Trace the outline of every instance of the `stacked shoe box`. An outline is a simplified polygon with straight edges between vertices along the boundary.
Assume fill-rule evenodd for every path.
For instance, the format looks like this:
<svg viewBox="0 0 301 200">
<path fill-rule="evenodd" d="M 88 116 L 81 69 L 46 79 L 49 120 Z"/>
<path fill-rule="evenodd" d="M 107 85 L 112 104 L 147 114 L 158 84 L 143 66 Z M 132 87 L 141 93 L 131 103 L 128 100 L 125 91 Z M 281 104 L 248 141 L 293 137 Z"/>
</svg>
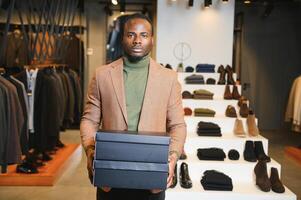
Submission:
<svg viewBox="0 0 301 200">
<path fill-rule="evenodd" d="M 94 185 L 98 187 L 126 188 L 143 189 L 166 189 L 168 170 L 168 153 L 170 137 L 165 136 L 152 136 L 159 133 L 133 132 L 132 133 L 126 132 L 107 131 L 101 130 L 96 135 L 96 146 L 94 164 Z M 167 134 L 159 134 L 163 135 Z"/>
<path fill-rule="evenodd" d="M 190 84 L 186 84 L 185 78 L 194 74 L 203 75 L 204 79 L 213 78 L 218 82 L 220 73 L 194 73 L 196 72 L 186 73 L 178 73 L 178 79 L 182 87 L 182 91 L 189 91 L 192 95 L 194 90 L 204 89 L 214 93 L 213 100 L 187 99 L 183 99 L 183 107 L 189 107 L 193 112 L 195 108 L 206 108 L 214 110 L 216 113 L 214 117 L 207 117 L 189 116 L 185 116 L 185 121 L 187 125 L 187 137 L 184 149 L 187 155 L 187 160 L 179 160 L 177 170 L 180 175 L 180 167 L 182 163 L 187 163 L 190 177 L 192 182 L 192 187 L 189 189 L 182 187 L 178 183 L 175 188 L 166 190 L 166 200 L 175 200 L 186 199 L 195 200 L 204 199 L 202 200 L 211 199 L 235 200 L 242 199 L 247 200 L 251 199 L 266 200 L 296 200 L 296 196 L 286 187 L 284 193 L 279 194 L 272 191 L 266 192 L 262 191 L 256 184 L 256 177 L 254 170 L 257 163 L 246 161 L 243 156 L 245 148 L 246 141 L 258 141 L 262 142 L 263 149 L 268 155 L 268 140 L 260 135 L 255 137 L 248 134 L 246 118 L 242 118 L 238 112 L 238 119 L 242 120 L 243 128 L 247 134 L 245 137 L 236 137 L 233 130 L 236 118 L 226 117 L 225 112 L 228 106 L 231 105 L 238 111 L 238 100 L 233 99 L 229 100 L 224 100 L 224 94 L 226 85 Z M 209 191 L 204 189 L 201 183 L 201 180 L 207 170 L 215 170 L 223 173 L 231 177 L 233 185 L 233 191 Z M 197 150 L 200 148 L 221 148 L 227 155 L 224 161 L 217 161 L 199 160 L 197 156 Z M 197 131 L 198 123 L 201 121 L 216 123 L 221 129 L 222 137 L 214 137 L 198 136 Z M 277 169 L 280 175 L 281 169 L 281 165 L 272 159 L 267 164 L 267 172 Z M 236 149 L 240 156 L 238 160 L 230 160 L 227 154 L 231 149 Z M 240 95 L 242 90 L 240 85 L 236 85 Z M 233 91 L 233 85 L 230 85 L 230 90 Z M 234 80 L 236 80 L 236 74 L 233 73 Z"/>
</svg>

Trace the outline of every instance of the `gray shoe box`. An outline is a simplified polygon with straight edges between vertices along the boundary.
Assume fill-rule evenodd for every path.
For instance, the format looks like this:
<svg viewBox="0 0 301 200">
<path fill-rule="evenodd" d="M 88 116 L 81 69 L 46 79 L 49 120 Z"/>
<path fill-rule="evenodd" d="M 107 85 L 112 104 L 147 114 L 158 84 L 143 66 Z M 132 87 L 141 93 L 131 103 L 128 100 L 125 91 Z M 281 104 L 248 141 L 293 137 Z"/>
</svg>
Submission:
<svg viewBox="0 0 301 200">
<path fill-rule="evenodd" d="M 106 160 L 125 161 L 140 162 L 163 163 L 167 163 L 170 137 L 165 136 L 161 136 L 145 135 L 150 133 L 143 132 L 144 135 L 139 134 L 141 133 L 130 132 L 135 134 L 127 134 L 128 132 L 118 133 L 111 131 L 99 131 L 96 135 L 96 143 L 95 160 Z"/>
<path fill-rule="evenodd" d="M 168 165 L 168 156 L 170 137 L 164 136 L 153 136 L 156 135 L 166 135 L 166 133 L 127 132 L 105 131 L 101 130 L 96 135 L 96 144 L 94 166 L 94 186 L 101 187 L 105 186 L 115 188 L 147 189 L 166 189 L 167 179 L 169 166 Z"/>
<path fill-rule="evenodd" d="M 105 186 L 113 188 L 118 188 L 141 189 L 159 189 L 166 190 L 168 171 L 168 164 L 154 163 L 128 162 L 114 161 L 94 160 L 94 186 L 101 187 Z"/>
</svg>

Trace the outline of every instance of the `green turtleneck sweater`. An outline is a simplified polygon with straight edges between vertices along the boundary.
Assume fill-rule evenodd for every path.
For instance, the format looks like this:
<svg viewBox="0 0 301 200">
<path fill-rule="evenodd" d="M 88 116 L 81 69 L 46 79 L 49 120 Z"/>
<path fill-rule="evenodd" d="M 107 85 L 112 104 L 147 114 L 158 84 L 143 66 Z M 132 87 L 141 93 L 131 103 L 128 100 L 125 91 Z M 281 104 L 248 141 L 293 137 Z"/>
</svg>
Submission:
<svg viewBox="0 0 301 200">
<path fill-rule="evenodd" d="M 124 59 L 124 65 L 123 72 L 125 91 L 126 105 L 128 124 L 128 131 L 138 131 L 138 126 L 141 110 L 143 103 L 144 97 L 147 81 L 149 68 L 149 64 L 150 60 L 149 55 L 147 55 L 139 61 L 134 63 L 129 61 L 125 56 Z"/>
</svg>

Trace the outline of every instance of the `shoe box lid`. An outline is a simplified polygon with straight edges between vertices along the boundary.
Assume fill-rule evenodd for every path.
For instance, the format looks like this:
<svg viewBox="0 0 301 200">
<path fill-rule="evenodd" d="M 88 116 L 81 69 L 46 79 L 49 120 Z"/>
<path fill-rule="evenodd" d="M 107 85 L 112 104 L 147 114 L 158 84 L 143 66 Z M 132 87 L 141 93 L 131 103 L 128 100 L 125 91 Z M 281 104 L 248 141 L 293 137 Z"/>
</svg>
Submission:
<svg viewBox="0 0 301 200">
<path fill-rule="evenodd" d="M 145 135 L 150 133 L 142 132 L 127 132 L 105 131 L 101 130 L 96 135 L 96 142 L 95 159 L 98 160 L 124 161 L 137 162 L 162 163 L 168 163 L 168 156 L 170 137 L 164 136 Z M 153 134 L 162 134 L 162 133 L 155 133 Z"/>
</svg>

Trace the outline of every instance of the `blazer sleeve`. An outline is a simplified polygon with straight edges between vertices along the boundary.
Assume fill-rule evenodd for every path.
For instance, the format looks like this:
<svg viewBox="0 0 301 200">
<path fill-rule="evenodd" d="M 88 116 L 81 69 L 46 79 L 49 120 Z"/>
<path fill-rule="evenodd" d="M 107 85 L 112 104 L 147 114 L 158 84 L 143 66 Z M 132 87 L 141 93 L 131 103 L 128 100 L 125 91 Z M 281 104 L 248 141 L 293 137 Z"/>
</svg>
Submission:
<svg viewBox="0 0 301 200">
<path fill-rule="evenodd" d="M 184 147 L 184 145 L 186 137 L 186 125 L 184 119 L 184 112 L 182 104 L 181 87 L 176 75 L 175 74 L 175 78 L 173 80 L 171 92 L 168 104 L 167 113 L 167 131 L 169 134 L 171 138 L 169 153 L 174 152 L 178 155 L 178 158 L 181 154 Z"/>
<path fill-rule="evenodd" d="M 91 145 L 94 146 L 95 144 L 95 136 L 97 131 L 98 131 L 101 121 L 101 95 L 100 90 L 98 84 L 96 73 L 95 73 L 90 83 L 88 88 L 87 99 L 83 114 L 81 119 L 80 128 L 81 141 L 85 151 L 87 147 Z"/>
</svg>

